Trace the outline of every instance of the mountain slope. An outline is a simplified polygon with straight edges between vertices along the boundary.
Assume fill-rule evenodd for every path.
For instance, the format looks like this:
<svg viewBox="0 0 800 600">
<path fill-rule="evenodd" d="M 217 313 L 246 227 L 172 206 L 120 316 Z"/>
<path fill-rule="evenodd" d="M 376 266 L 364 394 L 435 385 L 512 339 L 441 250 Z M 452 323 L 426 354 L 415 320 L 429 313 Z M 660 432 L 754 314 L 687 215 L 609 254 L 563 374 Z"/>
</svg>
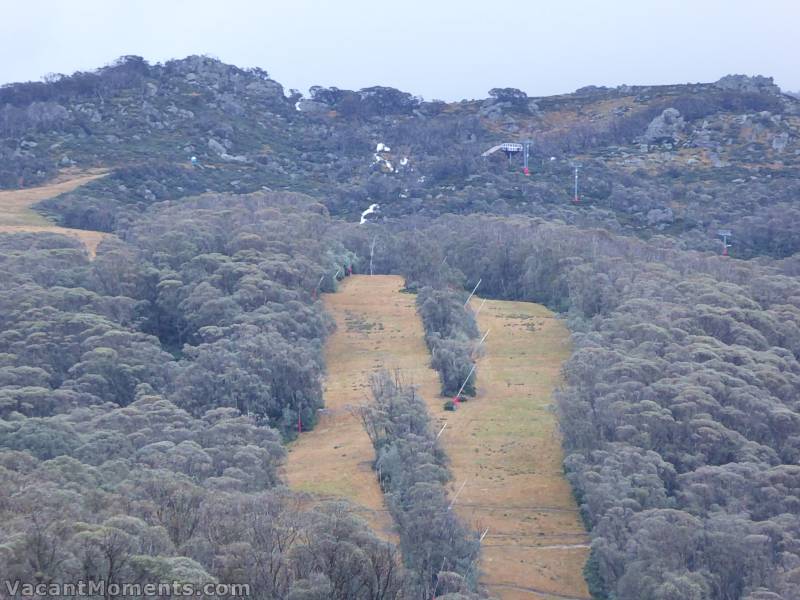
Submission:
<svg viewBox="0 0 800 600">
<path fill-rule="evenodd" d="M 797 197 L 800 168 L 800 101 L 779 91 L 769 78 L 730 76 L 710 84 L 585 88 L 561 97 L 529 98 L 517 89 L 495 89 L 489 99 L 455 103 L 427 102 L 391 88 L 374 87 L 356 91 L 313 87 L 310 98 L 289 94 L 262 70 L 243 70 L 206 57 L 195 56 L 154 66 L 136 57 L 124 57 L 112 66 L 43 83 L 16 84 L 0 88 L 1 186 L 16 187 L 47 179 L 61 166 L 109 166 L 114 172 L 79 197 L 65 197 L 44 207 L 69 226 L 113 230 L 126 227 L 130 216 L 152 202 L 212 190 L 245 192 L 265 187 L 303 191 L 321 198 L 332 212 L 353 220 L 372 203 L 378 203 L 384 218 L 413 214 L 428 216 L 449 212 L 522 213 L 647 237 L 667 234 L 686 247 L 720 251 L 717 228 L 733 228 L 736 255 L 789 255 L 800 247 L 800 240 L 786 223 L 798 217 L 792 204 Z M 520 156 L 480 158 L 482 152 L 500 142 L 531 140 L 531 177 L 522 176 Z M 574 163 L 581 164 L 579 202 L 573 203 Z"/>
</svg>

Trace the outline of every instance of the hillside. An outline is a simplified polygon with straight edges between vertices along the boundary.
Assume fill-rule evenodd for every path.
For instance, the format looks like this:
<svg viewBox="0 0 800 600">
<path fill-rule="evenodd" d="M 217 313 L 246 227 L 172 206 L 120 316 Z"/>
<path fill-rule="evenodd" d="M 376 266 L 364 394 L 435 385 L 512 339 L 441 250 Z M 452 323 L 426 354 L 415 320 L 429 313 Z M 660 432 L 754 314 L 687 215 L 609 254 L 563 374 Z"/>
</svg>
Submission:
<svg viewBox="0 0 800 600">
<path fill-rule="evenodd" d="M 152 202 L 213 190 L 245 192 L 263 188 L 303 191 L 319 196 L 332 212 L 354 221 L 371 203 L 379 203 L 382 217 L 455 213 L 527 214 L 649 238 L 668 234 L 685 247 L 720 251 L 717 228 L 733 229 L 734 253 L 740 256 L 792 254 L 800 243 L 788 221 L 798 218 L 791 202 L 797 197 L 800 162 L 800 101 L 778 89 L 767 77 L 728 76 L 709 84 L 584 88 L 568 95 L 534 98 L 512 88 L 494 89 L 486 100 L 449 103 L 425 101 L 395 89 L 378 87 L 354 91 L 316 87 L 308 99 L 286 91 L 263 70 L 243 70 L 209 58 L 196 56 L 155 66 L 130 56 L 95 72 L 55 78 L 45 83 L 13 84 L 0 88 L 1 186 L 8 188 L 30 185 L 53 177 L 60 166 L 107 167 L 113 173 L 76 199 L 69 196 L 43 206 L 68 226 L 108 231 L 125 227 L 133 214 Z M 531 140 L 531 177 L 522 176 L 519 156 L 506 160 L 499 152 L 484 160 L 481 153 L 499 142 Z M 573 167 L 580 163 L 580 203 L 573 204 Z"/>
</svg>

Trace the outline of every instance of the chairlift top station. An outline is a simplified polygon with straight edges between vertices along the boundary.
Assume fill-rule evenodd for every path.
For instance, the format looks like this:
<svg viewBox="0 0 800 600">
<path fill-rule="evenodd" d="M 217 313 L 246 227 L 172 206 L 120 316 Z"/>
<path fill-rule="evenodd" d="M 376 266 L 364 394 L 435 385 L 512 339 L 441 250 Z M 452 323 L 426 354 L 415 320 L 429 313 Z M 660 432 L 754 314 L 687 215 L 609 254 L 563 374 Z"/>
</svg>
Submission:
<svg viewBox="0 0 800 600">
<path fill-rule="evenodd" d="M 522 152 L 523 154 L 523 172 L 526 176 L 530 176 L 529 165 L 529 158 L 531 141 L 524 141 L 523 143 L 513 142 L 504 142 L 489 149 L 482 153 L 481 156 L 485 158 L 493 154 L 498 151 L 502 151 L 506 153 L 506 156 L 510 158 L 511 155 Z"/>
<path fill-rule="evenodd" d="M 530 176 L 529 163 L 530 148 L 533 142 L 528 140 L 521 143 L 517 142 L 504 142 L 494 146 L 483 152 L 481 156 L 485 158 L 499 151 L 503 151 L 509 159 L 512 154 L 523 152 L 523 172 L 525 176 Z M 580 198 L 578 186 L 578 172 L 581 167 L 580 163 L 571 163 L 574 170 L 574 190 L 573 203 L 577 204 L 580 203 Z M 550 160 L 554 160 L 553 156 Z"/>
</svg>

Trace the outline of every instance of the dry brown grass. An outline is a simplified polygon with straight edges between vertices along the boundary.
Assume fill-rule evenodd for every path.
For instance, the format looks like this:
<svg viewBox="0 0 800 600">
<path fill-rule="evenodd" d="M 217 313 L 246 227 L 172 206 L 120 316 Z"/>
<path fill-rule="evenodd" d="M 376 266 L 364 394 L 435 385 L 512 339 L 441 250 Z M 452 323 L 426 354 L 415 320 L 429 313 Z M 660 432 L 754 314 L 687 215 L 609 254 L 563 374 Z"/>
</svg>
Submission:
<svg viewBox="0 0 800 600">
<path fill-rule="evenodd" d="M 463 404 L 455 414 L 442 411 L 440 401 L 431 407 L 440 420 L 448 420 L 448 425 L 441 439 L 450 458 L 454 490 L 467 482 L 456 503 L 457 512 L 477 530 L 489 530 L 482 547 L 482 582 L 494 595 L 504 599 L 589 598 L 582 571 L 588 552 L 588 540 L 569 486 L 562 472 L 563 455 L 552 405 L 552 393 L 559 383 L 561 365 L 570 353 L 568 330 L 545 307 L 530 303 L 487 300 L 478 317 L 481 332 L 489 331 L 484 355 L 478 366 L 478 397 Z"/>
<path fill-rule="evenodd" d="M 101 241 L 111 234 L 97 231 L 73 229 L 61 227 L 53 225 L 41 226 L 12 226 L 0 225 L 0 233 L 19 233 L 32 232 L 30 233 L 45 232 L 59 234 L 77 239 L 84 244 L 91 259 L 95 257 L 97 248 Z"/>
<path fill-rule="evenodd" d="M 371 467 L 374 457 L 373 447 L 360 422 L 348 409 L 370 400 L 369 377 L 379 369 L 400 370 L 406 382 L 420 384 L 423 392 L 436 392 L 436 373 L 428 367 L 429 359 L 423 337 L 421 325 L 415 311 L 415 296 L 401 293 L 403 279 L 393 276 L 353 276 L 343 281 L 339 293 L 325 295 L 325 305 L 336 321 L 337 329 L 326 345 L 325 356 L 328 373 L 325 384 L 325 411 L 318 426 L 311 432 L 304 434 L 290 446 L 286 474 L 291 488 L 325 496 L 345 498 L 364 508 L 364 515 L 379 535 L 387 539 L 395 539 L 392 521 L 385 508 L 383 496 Z"/>
<path fill-rule="evenodd" d="M 35 232 L 45 231 L 70 236 L 83 242 L 87 249 L 90 257 L 94 257 L 98 245 L 107 234 L 101 232 L 58 227 L 30 208 L 36 203 L 76 189 L 81 186 L 106 175 L 108 171 L 101 169 L 94 169 L 86 171 L 66 170 L 61 172 L 53 182 L 37 187 L 0 191 L 0 233 Z"/>
<path fill-rule="evenodd" d="M 479 362 L 479 395 L 454 413 L 444 411 L 436 372 L 429 368 L 429 355 L 412 295 L 401 293 L 402 279 L 394 276 L 353 276 L 344 282 L 339 292 L 325 296 L 326 307 L 336 319 L 337 327 L 326 348 L 328 372 L 325 388 L 326 414 L 316 429 L 303 435 L 291 446 L 286 472 L 291 487 L 329 497 L 343 497 L 360 505 L 373 528 L 387 539 L 397 539 L 371 466 L 375 454 L 359 420 L 347 411 L 347 407 L 369 401 L 369 376 L 380 368 L 399 369 L 405 381 L 418 386 L 438 427 L 449 423 L 441 439 L 450 459 L 454 477 L 451 494 L 466 481 L 455 510 L 476 530 L 490 529 L 482 547 L 482 583 L 503 600 L 546 600 L 550 598 L 589 598 L 581 572 L 588 553 L 588 540 L 560 465 L 563 457 L 552 407 L 552 392 L 559 382 L 561 365 L 569 353 L 568 330 L 546 308 L 530 303 L 487 301 L 478 317 L 482 332 L 490 329 L 485 355 Z"/>
</svg>

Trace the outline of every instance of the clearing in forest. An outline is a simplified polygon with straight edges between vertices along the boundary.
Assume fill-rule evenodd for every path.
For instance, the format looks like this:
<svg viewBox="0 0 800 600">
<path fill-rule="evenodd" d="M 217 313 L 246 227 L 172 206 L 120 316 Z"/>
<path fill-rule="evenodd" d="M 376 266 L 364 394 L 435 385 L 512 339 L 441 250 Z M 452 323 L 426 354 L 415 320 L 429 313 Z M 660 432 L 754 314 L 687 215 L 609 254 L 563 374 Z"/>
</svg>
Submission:
<svg viewBox="0 0 800 600">
<path fill-rule="evenodd" d="M 399 370 L 405 383 L 419 385 L 423 394 L 437 394 L 437 375 L 429 366 L 429 358 L 420 321 L 416 313 L 414 295 L 400 292 L 404 282 L 401 277 L 380 275 L 373 276 L 355 275 L 342 281 L 338 293 L 324 295 L 325 307 L 336 321 L 336 330 L 326 343 L 325 356 L 327 372 L 324 392 L 325 408 L 315 429 L 302 435 L 290 446 L 286 470 L 288 481 L 292 488 L 328 497 L 349 499 L 364 510 L 364 517 L 383 539 L 395 539 L 392 520 L 385 507 L 382 494 L 372 467 L 374 450 L 359 418 L 348 409 L 371 401 L 370 376 L 381 369 Z"/>
<path fill-rule="evenodd" d="M 569 331 L 546 307 L 534 303 L 487 300 L 477 315 L 480 333 L 488 332 L 483 357 L 478 360 L 477 398 L 462 404 L 457 412 L 432 411 L 449 422 L 440 439 L 450 458 L 455 490 L 467 481 L 455 504 L 458 514 L 476 530 L 488 532 L 482 543 L 482 582 L 493 595 L 508 600 L 540 600 L 590 598 L 582 573 L 588 554 L 588 538 L 562 467 L 563 453 L 553 406 L 553 390 L 559 385 L 561 368 L 570 353 Z M 475 299 L 472 306 L 476 311 L 482 301 Z"/>
<path fill-rule="evenodd" d="M 95 254 L 97 246 L 108 234 L 96 231 L 66 228 L 55 225 L 31 208 L 36 203 L 74 190 L 83 185 L 106 175 L 107 170 L 96 169 L 85 171 L 65 170 L 53 182 L 37 187 L 0 191 L 0 233 L 35 232 L 48 232 L 60 234 L 75 238 L 83 242 L 92 258 Z"/>
<path fill-rule="evenodd" d="M 382 538 L 397 540 L 372 465 L 375 453 L 358 417 L 351 414 L 347 407 L 371 401 L 369 376 L 380 369 L 399 370 L 404 383 L 417 385 L 437 429 L 448 422 L 440 438 L 452 462 L 451 496 L 463 486 L 454 508 L 476 531 L 489 530 L 482 544 L 481 581 L 495 597 L 507 599 L 545 600 L 589 597 L 581 572 L 588 553 L 588 541 L 568 485 L 561 470 L 562 453 L 555 416 L 551 410 L 553 389 L 558 385 L 561 365 L 569 353 L 569 333 L 549 310 L 536 304 L 487 300 L 477 317 L 481 331 L 491 330 L 478 369 L 478 397 L 463 404 L 456 413 L 444 411 L 437 374 L 432 368 L 413 294 L 402 293 L 403 281 L 399 276 L 354 276 L 342 282 L 339 293 L 324 295 L 325 306 L 335 319 L 337 328 L 326 344 L 325 409 L 315 430 L 302 435 L 290 446 L 286 472 L 291 488 L 331 498 L 345 498 L 360 506 L 367 521 Z"/>
</svg>

